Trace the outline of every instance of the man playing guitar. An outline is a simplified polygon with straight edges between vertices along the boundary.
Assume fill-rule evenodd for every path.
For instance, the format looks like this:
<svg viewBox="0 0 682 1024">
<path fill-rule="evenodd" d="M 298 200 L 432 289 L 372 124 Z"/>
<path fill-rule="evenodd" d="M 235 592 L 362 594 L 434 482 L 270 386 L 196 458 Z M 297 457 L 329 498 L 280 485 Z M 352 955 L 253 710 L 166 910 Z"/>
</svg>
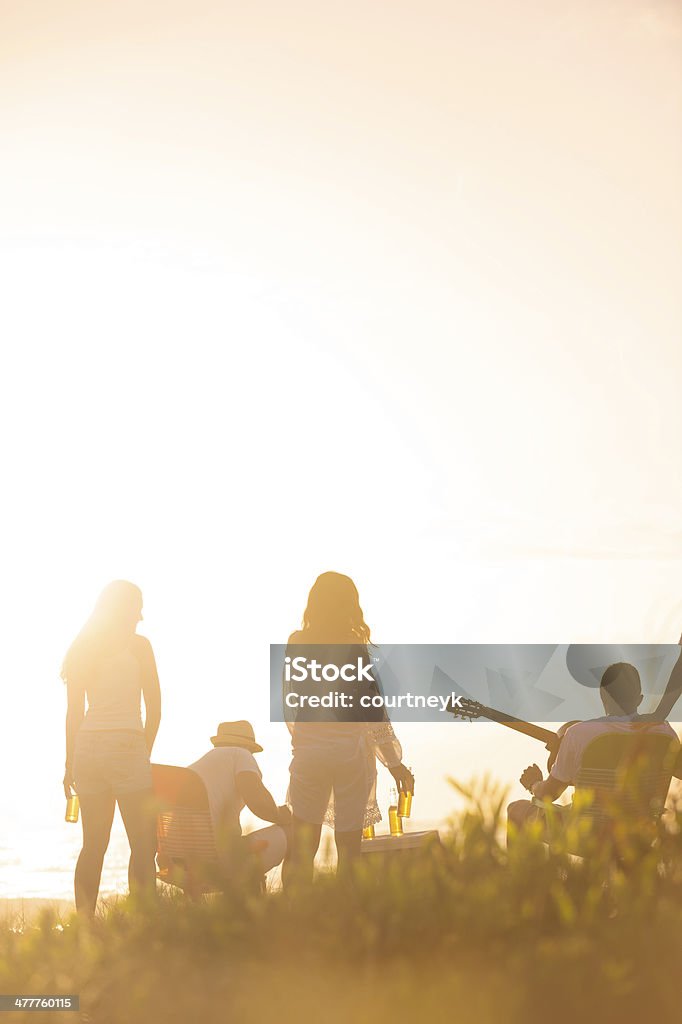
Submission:
<svg viewBox="0 0 682 1024">
<path fill-rule="evenodd" d="M 520 778 L 521 783 L 537 801 L 555 801 L 570 785 L 575 785 L 585 750 L 591 741 L 606 733 L 630 733 L 646 722 L 648 731 L 669 736 L 672 741 L 678 741 L 675 732 L 666 721 L 656 721 L 656 716 L 639 717 L 638 710 L 643 698 L 639 673 L 633 665 L 623 662 L 608 667 L 601 678 L 600 693 L 606 716 L 593 720 L 571 724 L 558 731 L 561 741 L 556 758 L 546 779 L 536 763 L 525 769 Z M 508 825 L 514 826 L 510 832 L 523 828 L 528 822 L 545 819 L 545 812 L 537 802 L 519 800 L 509 804 L 507 809 Z M 665 694 L 677 693 L 682 687 L 682 654 L 673 671 Z M 568 810 L 568 806 L 554 805 L 559 815 Z"/>
</svg>

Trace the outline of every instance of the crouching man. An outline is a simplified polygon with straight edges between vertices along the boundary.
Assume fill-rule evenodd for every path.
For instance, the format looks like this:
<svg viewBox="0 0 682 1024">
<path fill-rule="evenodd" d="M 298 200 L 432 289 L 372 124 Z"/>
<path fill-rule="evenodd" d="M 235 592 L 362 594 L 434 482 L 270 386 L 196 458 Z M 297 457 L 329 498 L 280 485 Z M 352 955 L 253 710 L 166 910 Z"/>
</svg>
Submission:
<svg viewBox="0 0 682 1024">
<path fill-rule="evenodd" d="M 213 748 L 188 767 L 200 776 L 206 788 L 217 849 L 237 869 L 240 864 L 257 864 L 261 876 L 282 862 L 287 850 L 287 839 L 291 818 L 289 807 L 279 806 L 263 783 L 260 769 L 253 755 L 264 750 L 255 740 L 253 727 L 248 721 L 221 722 L 215 736 L 211 737 Z M 242 836 L 240 815 L 245 805 L 257 817 L 272 825 Z"/>
</svg>

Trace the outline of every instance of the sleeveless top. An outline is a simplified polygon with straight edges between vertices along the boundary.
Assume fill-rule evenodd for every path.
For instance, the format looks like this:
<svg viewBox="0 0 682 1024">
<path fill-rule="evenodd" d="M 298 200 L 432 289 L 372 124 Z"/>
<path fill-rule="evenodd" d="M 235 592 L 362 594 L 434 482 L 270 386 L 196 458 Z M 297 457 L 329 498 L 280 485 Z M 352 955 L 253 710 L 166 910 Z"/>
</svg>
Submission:
<svg viewBox="0 0 682 1024">
<path fill-rule="evenodd" d="M 141 704 L 142 689 L 140 663 L 130 645 L 115 655 L 99 663 L 86 687 L 88 708 L 80 730 L 86 731 L 123 730 L 142 731 Z"/>
</svg>

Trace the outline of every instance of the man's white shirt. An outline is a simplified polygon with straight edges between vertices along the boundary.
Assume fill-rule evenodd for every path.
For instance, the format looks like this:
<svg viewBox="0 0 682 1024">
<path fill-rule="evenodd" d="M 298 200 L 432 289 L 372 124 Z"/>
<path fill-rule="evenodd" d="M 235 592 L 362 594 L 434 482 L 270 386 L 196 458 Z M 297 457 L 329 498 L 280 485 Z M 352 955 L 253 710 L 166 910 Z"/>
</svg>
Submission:
<svg viewBox="0 0 682 1024">
<path fill-rule="evenodd" d="M 215 833 L 226 838 L 241 836 L 240 814 L 245 805 L 236 788 L 236 775 L 242 772 L 253 772 L 261 778 L 262 774 L 253 754 L 244 748 L 223 746 L 213 749 L 188 767 L 201 777 L 207 791 L 211 816 Z"/>
<path fill-rule="evenodd" d="M 591 741 L 604 734 L 626 734 L 641 730 L 642 726 L 640 716 L 636 714 L 624 716 L 606 716 L 593 720 L 576 723 L 568 728 L 562 739 L 557 758 L 549 775 L 558 781 L 567 785 L 574 785 L 587 747 Z M 679 744 L 677 734 L 667 722 L 659 722 L 647 726 L 647 734 L 660 734 L 668 736 Z"/>
</svg>

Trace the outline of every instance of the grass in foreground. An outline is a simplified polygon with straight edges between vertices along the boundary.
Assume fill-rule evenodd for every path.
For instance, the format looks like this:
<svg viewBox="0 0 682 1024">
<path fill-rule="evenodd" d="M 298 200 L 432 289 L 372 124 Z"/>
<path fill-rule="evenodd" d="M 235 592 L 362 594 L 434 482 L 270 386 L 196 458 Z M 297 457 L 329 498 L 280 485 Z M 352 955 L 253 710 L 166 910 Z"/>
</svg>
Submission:
<svg viewBox="0 0 682 1024">
<path fill-rule="evenodd" d="M 412 864 L 399 854 L 380 864 L 375 856 L 363 858 L 352 883 L 321 875 L 314 887 L 293 900 L 280 893 L 256 899 L 234 891 L 196 905 L 165 892 L 152 912 L 137 910 L 127 901 L 115 902 L 93 928 L 47 912 L 34 926 L 1 932 L 0 992 L 80 993 L 82 1008 L 94 1024 L 137 1022 L 297 1022 L 456 1021 L 475 1024 L 657 1021 L 679 1020 L 682 998 L 679 957 L 682 951 L 682 808 L 674 809 L 651 847 L 648 836 L 622 835 L 619 863 L 596 849 L 581 861 L 569 855 L 578 838 L 575 834 L 549 852 L 536 835 L 521 836 L 509 851 L 501 837 L 504 795 L 486 783 L 468 790 L 468 809 L 455 820 L 448 840 Z M 12 1014 L 7 1021 L 76 1020 L 78 1015 Z"/>
</svg>

